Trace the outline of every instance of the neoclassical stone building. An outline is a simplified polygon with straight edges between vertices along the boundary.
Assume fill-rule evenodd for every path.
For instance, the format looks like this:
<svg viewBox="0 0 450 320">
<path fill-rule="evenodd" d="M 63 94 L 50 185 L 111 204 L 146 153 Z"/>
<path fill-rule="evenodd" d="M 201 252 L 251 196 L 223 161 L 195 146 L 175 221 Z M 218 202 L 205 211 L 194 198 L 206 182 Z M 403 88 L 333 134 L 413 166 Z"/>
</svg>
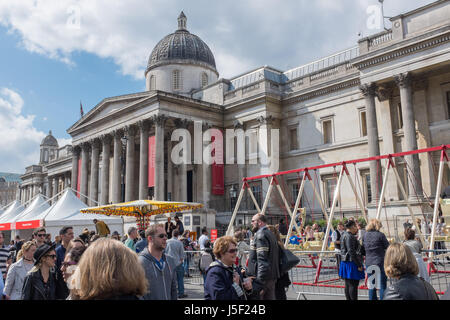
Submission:
<svg viewBox="0 0 450 320">
<path fill-rule="evenodd" d="M 268 138 L 258 144 L 270 152 L 271 129 L 279 129 L 280 171 L 445 144 L 450 142 L 450 1 L 437 1 L 428 5 L 392 18 L 392 28 L 361 40 L 354 47 L 307 64 L 285 71 L 266 66 L 242 74 L 230 79 L 220 79 L 212 51 L 201 39 L 188 31 L 186 17 L 182 12 L 178 19 L 178 29 L 161 40 L 151 52 L 145 74 L 147 91 L 104 99 L 66 131 L 73 137 L 73 155 L 71 161 L 71 185 L 79 190 L 87 204 L 94 205 L 96 200 L 101 204 L 153 197 L 159 200 L 175 200 L 201 202 L 216 215 L 216 224 L 227 224 L 243 177 L 270 173 L 270 168 L 249 162 L 254 158 L 255 146 L 247 142 L 246 164 L 225 165 L 222 182 L 219 168 L 197 163 L 176 165 L 170 161 L 171 150 L 179 141 L 171 142 L 171 133 L 178 128 L 185 128 L 193 133 L 195 123 L 202 123 L 203 128 L 239 129 Z M 386 197 L 390 214 L 405 213 L 405 200 L 411 201 L 417 210 L 432 210 L 422 204 L 423 194 L 434 197 L 435 180 L 432 168 L 439 159 L 422 155 L 397 162 L 410 199 L 403 199 L 395 179 L 389 180 Z M 377 165 L 364 163 L 355 170 L 362 187 L 361 192 L 368 209 L 372 208 L 381 185 L 376 182 Z M 318 171 L 317 179 L 326 205 L 330 204 L 337 177 L 331 168 Z M 343 185 L 338 210 L 344 214 L 355 214 L 355 198 L 349 186 Z M 302 205 L 310 208 L 309 213 L 321 215 L 318 201 L 314 203 L 311 188 L 307 188 Z M 287 176 L 284 187 L 291 199 L 298 188 L 299 176 Z M 260 203 L 269 184 L 266 180 L 251 183 L 255 195 Z M 250 224 L 243 216 L 255 213 L 253 205 L 243 203 L 236 224 Z M 269 214 L 285 214 L 274 198 L 269 207 Z M 419 180 L 415 184 L 407 179 L 407 166 Z M 449 172 L 446 168 L 444 180 L 448 184 Z M 194 153 L 195 143 L 190 143 Z"/>
<path fill-rule="evenodd" d="M 66 188 L 71 186 L 71 169 L 72 145 L 67 145 L 60 148 L 56 139 L 50 130 L 49 133 L 42 141 L 40 145 L 40 158 L 38 164 L 27 167 L 25 173 L 20 177 L 22 181 L 19 187 L 19 199 L 23 205 L 28 202 L 39 193 L 44 194 L 47 198 L 52 198 Z"/>
</svg>

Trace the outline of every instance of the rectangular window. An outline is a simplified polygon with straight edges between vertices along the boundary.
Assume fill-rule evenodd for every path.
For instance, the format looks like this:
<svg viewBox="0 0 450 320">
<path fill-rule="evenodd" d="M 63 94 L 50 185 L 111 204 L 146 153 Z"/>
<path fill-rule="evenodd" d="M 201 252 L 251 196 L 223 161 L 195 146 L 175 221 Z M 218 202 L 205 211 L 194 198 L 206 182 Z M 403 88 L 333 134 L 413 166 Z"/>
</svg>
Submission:
<svg viewBox="0 0 450 320">
<path fill-rule="evenodd" d="M 372 195 L 371 186 L 370 175 L 369 171 L 364 171 L 366 172 L 361 172 L 362 179 L 364 187 L 364 199 L 366 204 L 370 203 L 372 200 Z"/>
<path fill-rule="evenodd" d="M 360 113 L 361 121 L 361 133 L 363 137 L 367 136 L 367 128 L 366 113 L 365 111 L 361 111 Z"/>
<path fill-rule="evenodd" d="M 292 185 L 292 205 L 291 203 L 292 208 L 294 208 L 300 188 L 300 184 L 299 183 L 295 183 L 293 184 Z M 303 195 L 301 196 L 299 207 L 302 208 L 303 208 Z M 305 192 L 304 190 L 303 192 Z"/>
<path fill-rule="evenodd" d="M 332 143 L 332 120 L 330 119 L 331 120 L 326 120 L 322 122 L 322 126 L 323 134 L 324 144 L 327 144 Z"/>
<path fill-rule="evenodd" d="M 332 203 L 334 198 L 334 194 L 336 189 L 337 181 L 337 177 L 327 177 L 329 178 L 324 178 L 324 186 L 326 198 L 325 201 L 327 205 L 328 209 L 332 207 Z M 338 200 L 335 206 L 339 206 L 339 198 Z"/>
<path fill-rule="evenodd" d="M 298 148 L 297 133 L 297 128 L 292 128 L 289 130 L 290 136 L 290 151 L 299 149 Z"/>
<path fill-rule="evenodd" d="M 252 185 L 251 188 L 253 194 L 260 208 L 262 207 L 262 189 L 260 181 L 259 183 Z M 254 211 L 256 208 L 253 203 L 253 202 L 250 197 L 251 204 L 250 208 L 253 208 Z"/>
</svg>

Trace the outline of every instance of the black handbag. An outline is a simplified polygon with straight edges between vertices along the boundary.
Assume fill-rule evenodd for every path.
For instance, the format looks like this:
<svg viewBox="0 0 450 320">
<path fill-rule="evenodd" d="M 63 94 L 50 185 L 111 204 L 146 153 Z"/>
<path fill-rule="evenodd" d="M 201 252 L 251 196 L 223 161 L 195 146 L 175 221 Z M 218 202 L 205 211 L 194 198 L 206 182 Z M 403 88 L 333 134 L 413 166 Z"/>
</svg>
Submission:
<svg viewBox="0 0 450 320">
<path fill-rule="evenodd" d="M 283 247 L 279 246 L 280 254 L 280 273 L 281 275 L 287 272 L 297 265 L 300 261 L 300 259 L 293 253 L 290 250 L 282 248 Z"/>
</svg>

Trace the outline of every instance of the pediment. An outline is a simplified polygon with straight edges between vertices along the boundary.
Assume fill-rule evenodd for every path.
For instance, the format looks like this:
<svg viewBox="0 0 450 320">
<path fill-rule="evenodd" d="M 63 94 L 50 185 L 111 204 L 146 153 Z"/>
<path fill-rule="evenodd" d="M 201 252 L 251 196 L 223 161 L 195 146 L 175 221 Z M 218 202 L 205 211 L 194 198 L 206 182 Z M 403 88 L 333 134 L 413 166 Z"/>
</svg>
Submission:
<svg viewBox="0 0 450 320">
<path fill-rule="evenodd" d="M 66 131 L 70 133 L 84 126 L 93 124 L 106 118 L 110 117 L 119 112 L 147 100 L 154 95 L 150 92 L 144 92 L 144 93 L 121 96 L 108 98 L 104 99 Z"/>
</svg>

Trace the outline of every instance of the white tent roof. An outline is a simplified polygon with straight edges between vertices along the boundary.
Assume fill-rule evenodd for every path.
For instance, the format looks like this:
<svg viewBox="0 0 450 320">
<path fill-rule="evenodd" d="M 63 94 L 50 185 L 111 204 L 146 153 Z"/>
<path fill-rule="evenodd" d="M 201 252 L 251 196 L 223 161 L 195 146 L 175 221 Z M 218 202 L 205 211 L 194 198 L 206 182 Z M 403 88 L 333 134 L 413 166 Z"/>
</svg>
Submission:
<svg viewBox="0 0 450 320">
<path fill-rule="evenodd" d="M 50 206 L 41 194 L 38 194 L 29 206 L 22 212 L 17 216 L 11 220 L 11 222 L 20 221 L 34 220 L 35 218 L 34 217 L 38 215 L 50 207 Z"/>
<path fill-rule="evenodd" d="M 16 200 L 16 201 L 13 202 L 8 208 L 0 217 L 0 223 L 8 223 L 25 209 L 20 203 L 20 202 Z"/>
<path fill-rule="evenodd" d="M 122 219 L 115 217 L 109 217 L 105 215 L 91 214 L 84 214 L 79 211 L 87 207 L 80 199 L 76 197 L 72 190 L 67 189 L 55 205 L 49 210 L 44 218 L 45 226 L 67 225 L 76 225 L 80 224 L 89 225 L 93 224 L 93 219 L 103 220 L 108 223 L 118 223 L 122 224 Z"/>
</svg>

